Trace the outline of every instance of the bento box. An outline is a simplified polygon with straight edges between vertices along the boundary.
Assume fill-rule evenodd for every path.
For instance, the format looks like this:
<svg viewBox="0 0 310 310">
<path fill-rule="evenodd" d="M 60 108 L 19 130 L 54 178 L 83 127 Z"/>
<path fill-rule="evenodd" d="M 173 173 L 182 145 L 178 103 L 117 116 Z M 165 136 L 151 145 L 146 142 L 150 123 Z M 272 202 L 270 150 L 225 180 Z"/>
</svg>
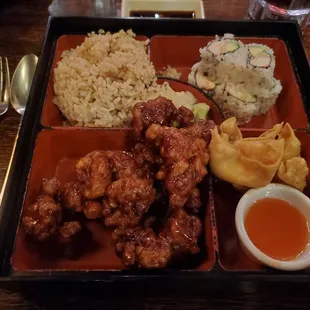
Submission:
<svg viewBox="0 0 310 310">
<path fill-rule="evenodd" d="M 199 221 L 201 233 L 189 252 L 194 255 L 170 264 L 163 264 L 164 268 L 128 268 L 116 253 L 113 241 L 113 231 L 103 219 L 88 220 L 82 214 L 74 215 L 74 221 L 78 220 L 83 227 L 82 234 L 77 243 L 79 256 L 71 258 L 63 255 L 62 250 L 53 241 L 48 243 L 36 242 L 28 236 L 22 226 L 24 216 L 40 194 L 43 179 L 57 178 L 63 184 L 76 177 L 75 167 L 82 157 L 96 150 L 106 152 L 129 151 L 133 146 L 134 132 L 130 126 L 96 126 L 88 127 L 79 122 L 74 126 L 66 121 L 55 101 L 54 73 L 63 52 L 75 48 L 84 41 L 88 33 L 101 29 L 112 32 L 130 29 L 137 35 L 134 39 L 145 43 L 146 52 L 156 71 L 158 85 L 168 83 L 174 92 L 191 92 L 199 102 L 208 103 L 210 110 L 208 117 L 219 127 L 225 119 L 225 114 L 212 98 L 212 92 L 206 92 L 187 81 L 194 65 L 200 61 L 200 50 L 213 40 L 216 35 L 222 36 L 227 33 L 232 33 L 245 44 L 254 43 L 258 46 L 269 46 L 273 51 L 277 64 L 273 76 L 282 82 L 282 90 L 276 102 L 266 114 L 257 116 L 239 127 L 243 137 L 257 137 L 279 123 L 289 123 L 301 145 L 301 155 L 310 166 L 310 137 L 308 130 L 310 111 L 310 90 L 307 84 L 310 80 L 310 72 L 298 25 L 290 22 L 210 21 L 206 20 L 111 18 L 50 17 L 48 24 L 40 58 L 33 83 L 4 197 L 1 207 L 0 222 L 0 243 L 1 279 L 10 281 L 29 280 L 49 281 L 53 280 L 94 281 L 150 281 L 158 280 L 173 281 L 182 280 L 191 281 L 268 280 L 289 281 L 310 280 L 309 270 L 288 273 L 271 269 L 259 264 L 247 256 L 240 245 L 235 225 L 235 211 L 242 194 L 230 184 L 215 177 L 208 166 L 198 187 L 201 199 L 200 209 L 190 219 Z M 168 66 L 173 67 L 179 74 L 178 78 L 171 78 L 159 73 Z M 310 175 L 304 193 L 310 198 Z M 164 217 L 159 208 L 155 210 L 155 217 Z M 147 265 L 141 258 L 138 267 Z M 123 195 L 124 186 L 116 196 Z M 143 191 L 148 191 L 146 184 Z"/>
</svg>

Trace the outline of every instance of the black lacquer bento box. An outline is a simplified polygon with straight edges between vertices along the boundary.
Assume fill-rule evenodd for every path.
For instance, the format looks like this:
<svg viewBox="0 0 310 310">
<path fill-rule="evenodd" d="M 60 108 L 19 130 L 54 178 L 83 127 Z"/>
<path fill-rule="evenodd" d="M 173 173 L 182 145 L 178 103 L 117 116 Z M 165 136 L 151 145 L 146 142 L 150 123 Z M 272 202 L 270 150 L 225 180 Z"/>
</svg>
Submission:
<svg viewBox="0 0 310 310">
<path fill-rule="evenodd" d="M 284 90 L 280 95 L 279 102 L 267 115 L 258 117 L 241 128 L 243 136 L 257 136 L 265 130 L 282 121 L 290 123 L 302 145 L 302 155 L 310 165 L 310 137 L 308 130 L 310 111 L 310 70 L 301 39 L 301 34 L 297 24 L 288 22 L 216 21 L 173 19 L 140 19 L 128 18 L 124 19 L 108 18 L 61 17 L 49 19 L 40 57 L 19 137 L 15 154 L 1 208 L 0 227 L 0 253 L 1 271 L 0 278 L 4 281 L 19 281 L 23 280 L 38 281 L 68 280 L 77 281 L 180 281 L 227 281 L 231 280 L 296 281 L 310 281 L 309 270 L 291 273 L 272 270 L 258 265 L 243 253 L 238 242 L 234 221 L 235 208 L 242 194 L 235 191 L 227 183 L 215 181 L 210 173 L 201 185 L 204 210 L 201 215 L 204 228 L 200 243 L 201 253 L 187 265 L 177 266 L 171 269 L 149 270 L 127 269 L 122 265 L 111 244 L 110 233 L 96 222 L 87 225 L 89 230 L 96 236 L 94 244 L 86 240 L 82 247 L 88 248 L 85 255 L 76 260 L 60 258 L 50 249 L 38 249 L 28 244 L 23 230 L 18 228 L 23 208 L 33 202 L 38 193 L 42 178 L 57 175 L 62 181 L 69 177 L 72 160 L 96 149 L 114 148 L 124 150 L 127 146 L 127 138 L 130 134 L 130 129 L 107 129 L 63 127 L 61 114 L 53 103 L 52 69 L 63 50 L 75 47 L 83 41 L 87 33 L 101 29 L 114 32 L 124 29 L 132 29 L 141 38 L 150 38 L 148 53 L 157 71 L 168 63 L 182 73 L 181 79 L 185 82 L 192 65 L 199 60 L 199 48 L 205 46 L 216 34 L 233 33 L 244 41 L 249 42 L 255 38 L 255 42 L 272 46 L 277 59 L 275 77 L 281 79 Z M 218 125 L 224 119 L 214 109 L 214 120 Z M 310 198 L 310 185 L 304 191 Z"/>
</svg>

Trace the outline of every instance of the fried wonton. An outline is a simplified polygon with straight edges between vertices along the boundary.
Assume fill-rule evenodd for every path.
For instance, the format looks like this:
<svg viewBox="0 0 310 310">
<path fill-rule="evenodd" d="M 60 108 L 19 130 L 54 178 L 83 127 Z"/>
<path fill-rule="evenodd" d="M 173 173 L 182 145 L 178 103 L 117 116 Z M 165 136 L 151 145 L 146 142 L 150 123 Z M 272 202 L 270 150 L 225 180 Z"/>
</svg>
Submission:
<svg viewBox="0 0 310 310">
<path fill-rule="evenodd" d="M 282 162 L 281 163 L 277 172 L 277 178 L 288 185 L 293 187 L 301 191 L 303 191 L 306 186 L 306 178 L 309 172 L 309 170 L 306 162 L 304 158 L 298 157 L 294 157 L 284 162 L 286 163 Z"/>
<path fill-rule="evenodd" d="M 281 130 L 282 132 L 283 126 L 283 121 L 282 123 L 274 125 L 273 128 L 270 129 L 266 131 L 258 137 L 262 138 L 277 139 L 279 137 Z"/>
<path fill-rule="evenodd" d="M 221 137 L 225 139 L 226 141 L 233 142 L 242 139 L 242 135 L 237 125 L 237 120 L 235 117 L 231 117 L 223 122 L 220 126 L 220 133 Z"/>
<path fill-rule="evenodd" d="M 275 139 L 254 138 L 240 139 L 235 141 L 233 144 L 227 141 L 226 137 L 221 136 L 216 128 L 212 130 L 212 138 L 209 146 L 210 154 L 210 164 L 212 172 L 219 178 L 236 185 L 254 188 L 265 186 L 271 182 L 280 164 L 283 155 L 284 147 L 284 139 L 273 140 Z"/>
<path fill-rule="evenodd" d="M 282 161 L 285 162 L 289 159 L 293 158 L 294 157 L 300 157 L 301 148 L 301 144 L 300 142 L 295 135 L 294 131 L 288 123 L 286 123 L 281 132 L 279 136 L 279 138 L 283 138 L 285 141 L 284 152 Z"/>
</svg>

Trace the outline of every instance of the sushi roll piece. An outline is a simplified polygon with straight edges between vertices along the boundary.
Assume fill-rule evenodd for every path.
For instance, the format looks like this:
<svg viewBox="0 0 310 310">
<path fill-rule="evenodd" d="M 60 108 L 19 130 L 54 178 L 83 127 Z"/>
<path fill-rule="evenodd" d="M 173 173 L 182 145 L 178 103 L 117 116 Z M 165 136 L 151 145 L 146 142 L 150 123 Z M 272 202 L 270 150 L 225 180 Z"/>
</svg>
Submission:
<svg viewBox="0 0 310 310">
<path fill-rule="evenodd" d="M 200 49 L 201 58 L 209 63 L 210 61 L 216 64 L 223 61 L 225 62 L 232 63 L 230 62 L 237 63 L 245 67 L 247 60 L 247 51 L 244 44 L 239 40 L 235 39 L 234 34 L 225 34 L 221 39 L 216 35 L 216 40 L 210 41 L 206 47 Z"/>
<path fill-rule="evenodd" d="M 257 99 L 259 103 L 259 108 L 256 114 L 254 115 L 259 115 L 266 114 L 271 107 L 275 104 L 278 97 L 282 89 L 282 86 L 279 80 L 274 79 L 274 86 L 273 88 L 269 90 L 268 94 L 267 94 L 263 97 L 257 97 Z"/>
<path fill-rule="evenodd" d="M 257 113 L 259 108 L 259 104 L 256 97 L 252 95 L 243 88 L 241 84 L 237 86 L 231 83 L 221 84 L 216 86 L 215 90 L 215 94 L 213 98 L 222 112 L 225 118 L 228 118 L 234 116 L 237 120 L 239 125 L 245 124 L 250 121 L 253 115 Z"/>
</svg>

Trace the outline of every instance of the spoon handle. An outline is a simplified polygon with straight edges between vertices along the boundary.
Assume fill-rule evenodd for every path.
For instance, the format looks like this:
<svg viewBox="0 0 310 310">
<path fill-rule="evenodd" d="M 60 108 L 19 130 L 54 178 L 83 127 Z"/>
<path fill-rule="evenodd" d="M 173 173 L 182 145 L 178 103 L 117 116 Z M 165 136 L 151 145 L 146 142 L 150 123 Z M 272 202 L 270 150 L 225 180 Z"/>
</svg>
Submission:
<svg viewBox="0 0 310 310">
<path fill-rule="evenodd" d="M 21 126 L 22 119 L 21 117 L 18 127 L 17 132 L 14 143 L 10 159 L 6 173 L 5 177 L 0 194 L 0 206 L 1 206 L 3 198 L 4 193 L 6 189 L 9 176 L 13 160 L 15 153 L 17 142 L 18 139 Z"/>
</svg>

